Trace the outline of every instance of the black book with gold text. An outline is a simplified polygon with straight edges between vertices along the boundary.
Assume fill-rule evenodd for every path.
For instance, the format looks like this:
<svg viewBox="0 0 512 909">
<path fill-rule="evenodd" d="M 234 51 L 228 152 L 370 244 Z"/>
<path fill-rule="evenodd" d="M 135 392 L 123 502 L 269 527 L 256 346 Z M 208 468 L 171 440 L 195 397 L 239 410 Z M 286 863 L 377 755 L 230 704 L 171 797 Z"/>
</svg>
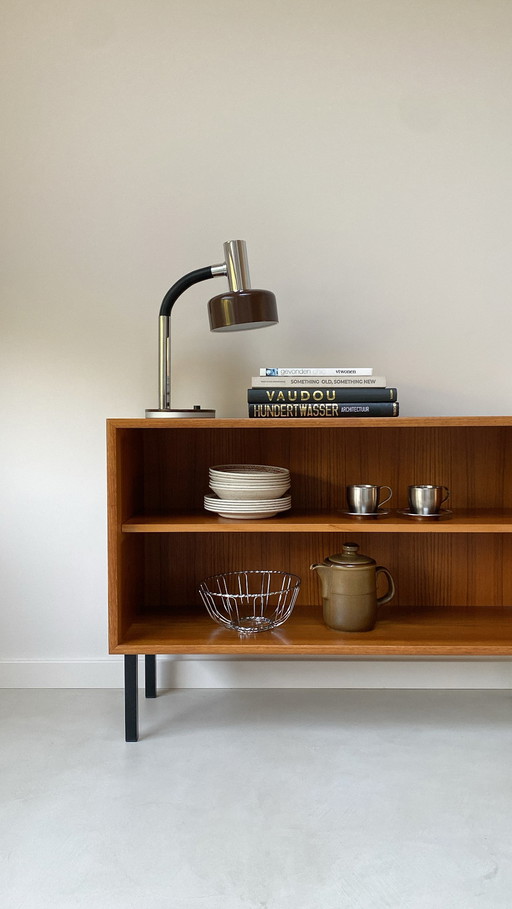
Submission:
<svg viewBox="0 0 512 909">
<path fill-rule="evenodd" d="M 327 387 L 323 388 L 313 387 L 290 388 L 270 387 L 248 389 L 247 396 L 248 403 L 254 404 L 269 403 L 330 403 L 393 402 L 398 400 L 397 388 L 345 388 Z"/>
<path fill-rule="evenodd" d="M 399 415 L 399 402 L 366 402 L 354 403 L 318 402 L 290 403 L 248 403 L 249 417 L 256 418 L 310 418 L 377 417 L 394 417 Z"/>
</svg>

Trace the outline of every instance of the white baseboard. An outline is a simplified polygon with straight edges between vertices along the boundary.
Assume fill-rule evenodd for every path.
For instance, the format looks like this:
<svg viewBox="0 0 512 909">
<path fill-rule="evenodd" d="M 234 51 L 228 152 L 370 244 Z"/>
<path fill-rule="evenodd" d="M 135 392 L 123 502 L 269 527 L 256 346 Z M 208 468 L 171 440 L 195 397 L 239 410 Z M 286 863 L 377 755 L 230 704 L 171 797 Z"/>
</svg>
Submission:
<svg viewBox="0 0 512 909">
<path fill-rule="evenodd" d="M 157 683 L 160 688 L 210 688 L 215 689 L 276 688 L 449 689 L 512 689 L 512 661 L 508 659 L 440 659 L 418 658 L 412 660 L 396 658 L 379 659 L 337 658 L 240 659 L 173 657 L 157 657 Z M 123 657 L 110 657 L 103 660 L 0 661 L 0 688 L 121 688 L 123 684 Z M 144 669 L 141 658 L 138 683 L 143 687 Z"/>
</svg>

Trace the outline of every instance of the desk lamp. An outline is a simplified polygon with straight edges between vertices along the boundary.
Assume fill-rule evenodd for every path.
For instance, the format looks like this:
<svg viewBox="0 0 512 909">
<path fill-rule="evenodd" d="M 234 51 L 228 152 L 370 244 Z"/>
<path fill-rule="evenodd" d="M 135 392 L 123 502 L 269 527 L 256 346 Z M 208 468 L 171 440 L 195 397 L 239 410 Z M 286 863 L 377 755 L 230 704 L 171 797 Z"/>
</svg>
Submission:
<svg viewBox="0 0 512 909">
<path fill-rule="evenodd" d="M 193 271 L 185 275 L 170 288 L 162 301 L 159 317 L 159 408 L 146 410 L 146 418 L 215 418 L 215 410 L 202 409 L 198 404 L 192 409 L 179 410 L 171 409 L 171 357 L 170 318 L 173 305 L 180 295 L 193 284 L 217 276 L 227 276 L 230 290 L 213 297 L 208 303 L 210 330 L 216 332 L 238 331 L 265 327 L 278 324 L 276 298 L 269 290 L 251 289 L 245 240 L 235 240 L 224 243 L 225 262 Z"/>
</svg>

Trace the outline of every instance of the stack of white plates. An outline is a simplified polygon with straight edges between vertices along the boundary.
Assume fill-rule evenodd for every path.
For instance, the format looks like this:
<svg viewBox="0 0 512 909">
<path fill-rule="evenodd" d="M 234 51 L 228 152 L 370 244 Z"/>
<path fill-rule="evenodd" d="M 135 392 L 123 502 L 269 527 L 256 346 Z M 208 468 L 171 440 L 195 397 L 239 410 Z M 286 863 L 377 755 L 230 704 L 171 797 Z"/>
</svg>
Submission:
<svg viewBox="0 0 512 909">
<path fill-rule="evenodd" d="M 271 517 L 280 512 L 291 508 L 291 495 L 285 496 L 290 487 L 289 469 L 264 465 L 241 464 L 212 466 L 209 471 L 209 484 L 215 496 L 205 495 L 204 505 L 207 510 L 216 512 L 223 517 L 249 518 L 260 517 Z"/>
<path fill-rule="evenodd" d="M 205 495 L 204 500 L 204 506 L 206 510 L 217 513 L 221 517 L 229 518 L 246 519 L 261 517 L 274 517 L 278 512 L 291 509 L 291 496 L 267 500 L 261 499 L 259 500 L 221 499 L 215 495 Z"/>
</svg>

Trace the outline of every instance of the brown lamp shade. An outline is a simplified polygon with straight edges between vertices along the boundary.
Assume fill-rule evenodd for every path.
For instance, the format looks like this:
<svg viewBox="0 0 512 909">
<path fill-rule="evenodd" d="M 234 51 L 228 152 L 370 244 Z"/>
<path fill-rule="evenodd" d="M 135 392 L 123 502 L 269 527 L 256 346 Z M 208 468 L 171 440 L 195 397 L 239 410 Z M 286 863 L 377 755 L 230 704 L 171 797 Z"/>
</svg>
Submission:
<svg viewBox="0 0 512 909">
<path fill-rule="evenodd" d="M 208 304 L 210 327 L 211 331 L 240 331 L 271 326 L 278 323 L 277 305 L 275 295 L 270 291 L 255 289 L 247 289 L 236 291 L 228 291 L 212 298 Z"/>
</svg>

